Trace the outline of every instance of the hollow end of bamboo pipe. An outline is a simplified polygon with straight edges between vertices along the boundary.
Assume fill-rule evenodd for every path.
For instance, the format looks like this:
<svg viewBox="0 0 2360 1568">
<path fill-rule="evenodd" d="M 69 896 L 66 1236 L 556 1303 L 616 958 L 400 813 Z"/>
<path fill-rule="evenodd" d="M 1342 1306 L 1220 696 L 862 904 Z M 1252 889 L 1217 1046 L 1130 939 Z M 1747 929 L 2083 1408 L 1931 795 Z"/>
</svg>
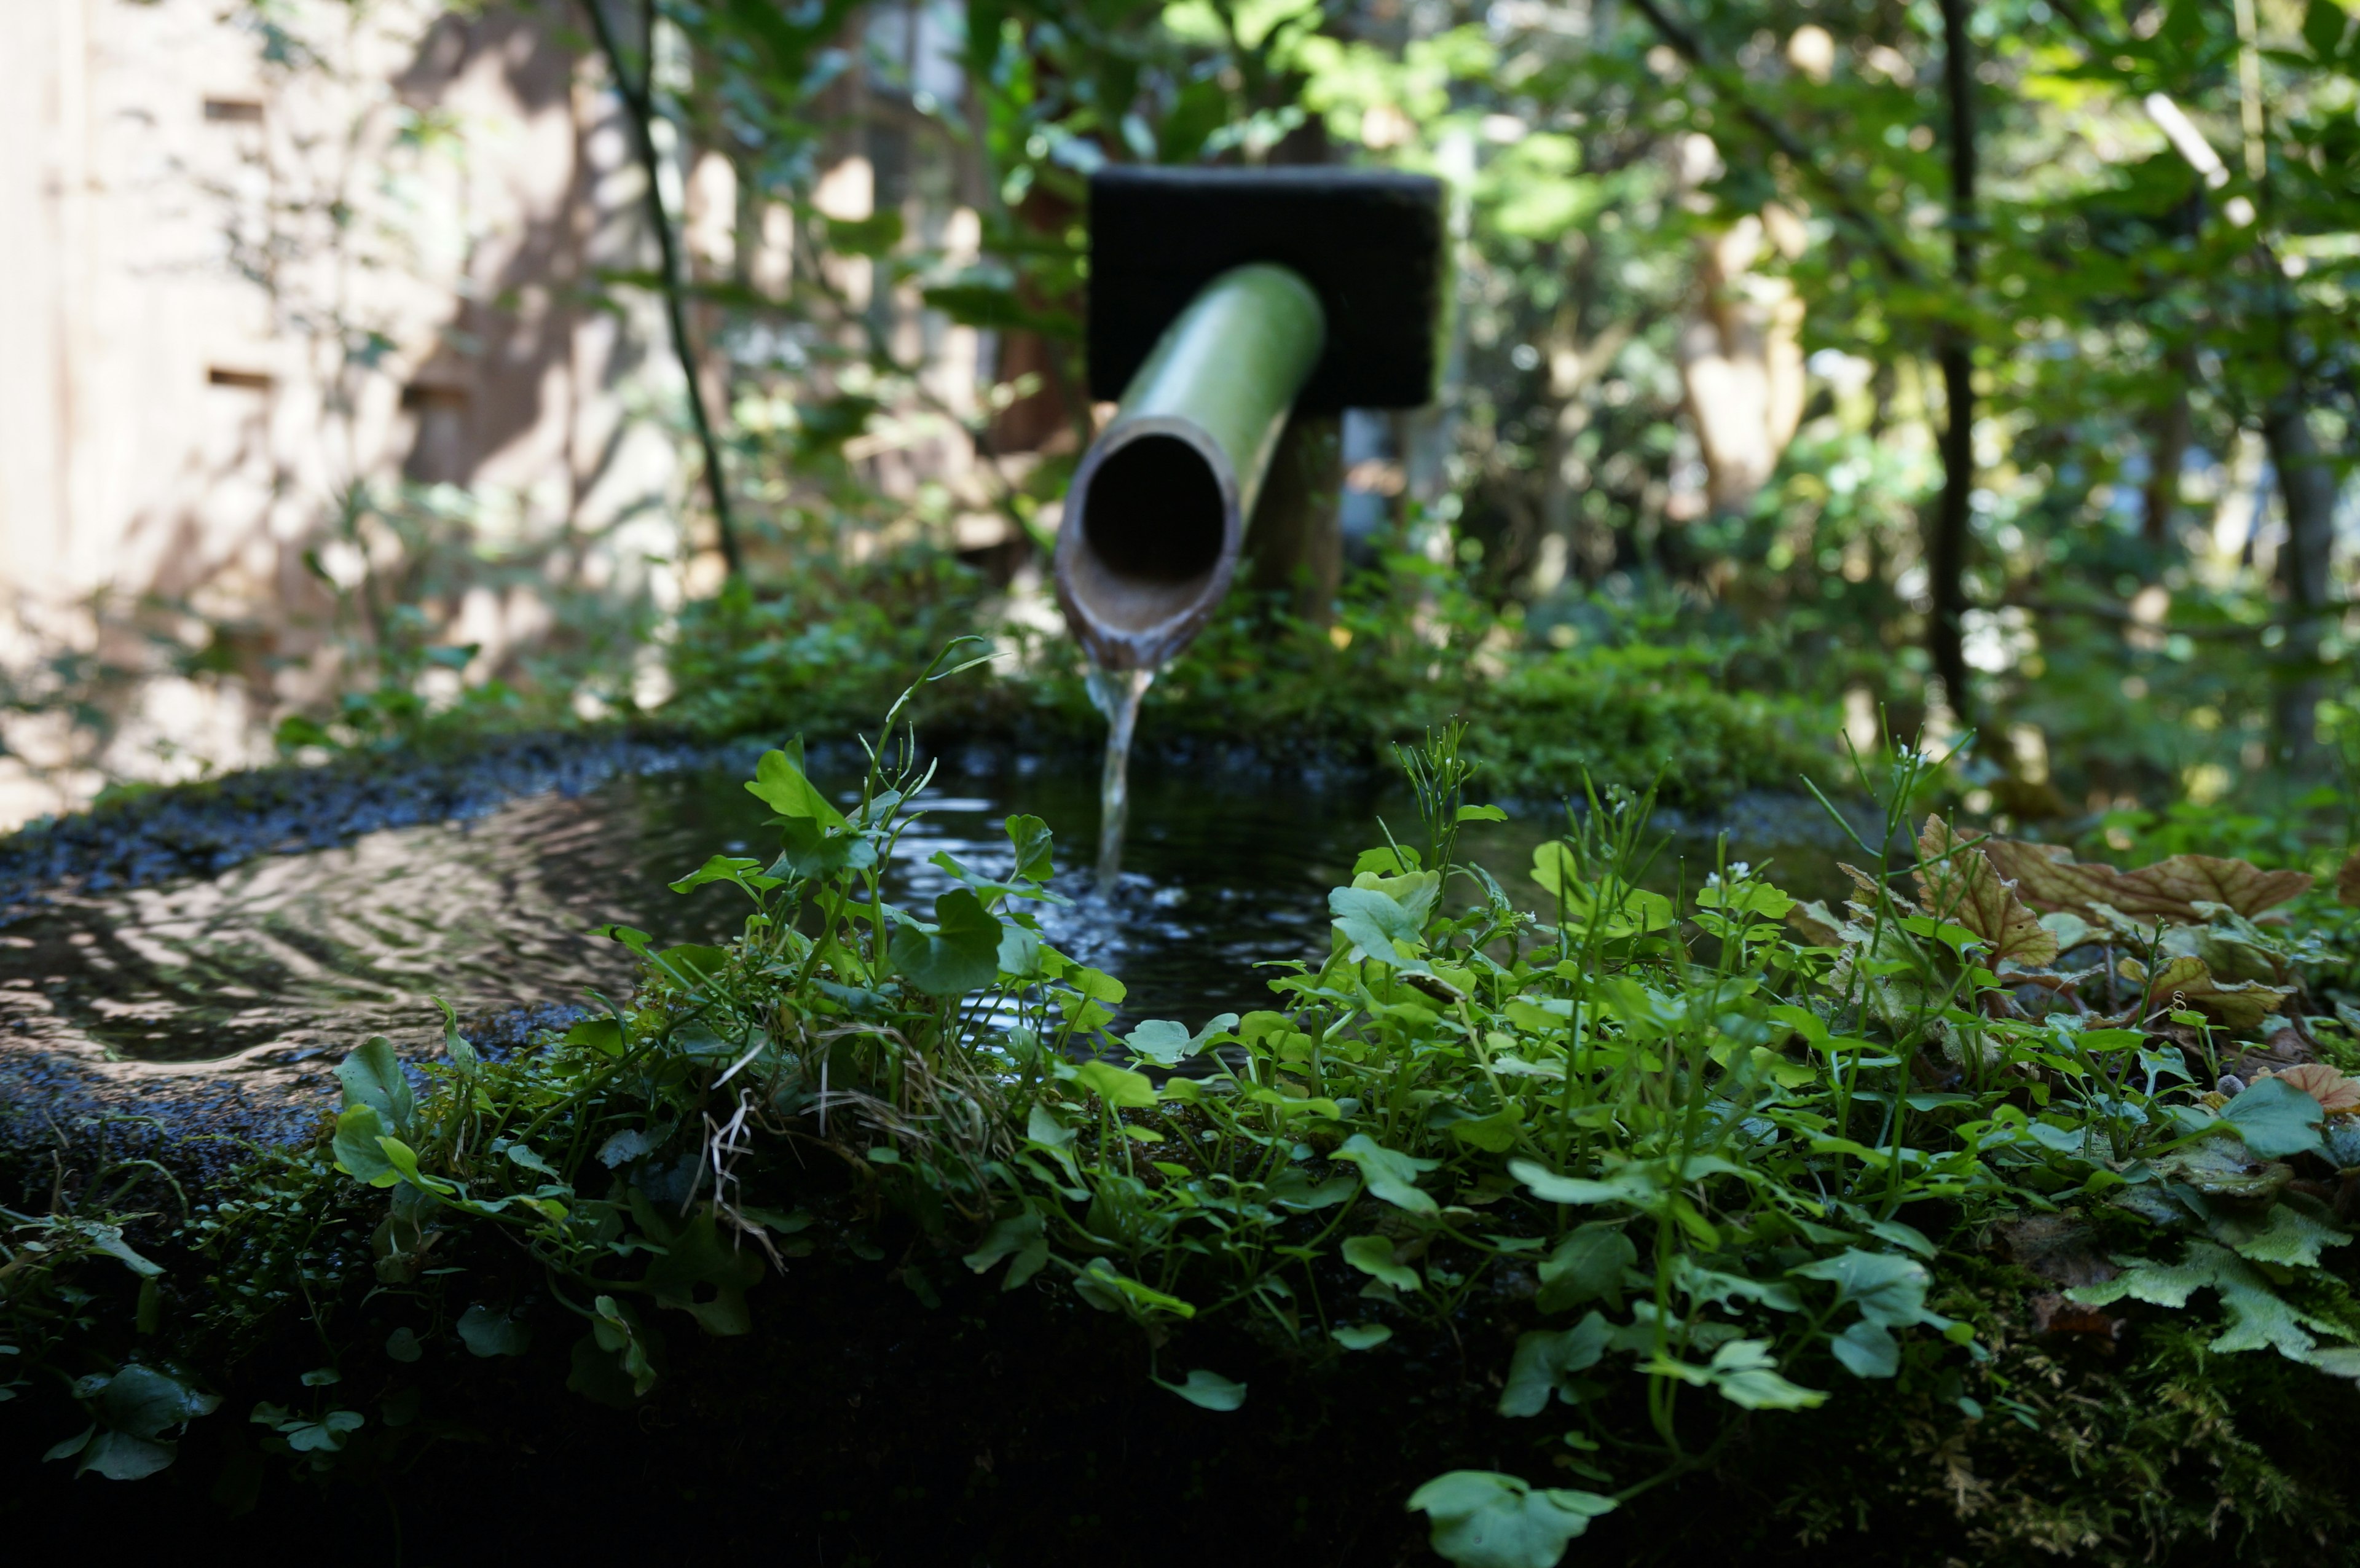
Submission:
<svg viewBox="0 0 2360 1568">
<path fill-rule="evenodd" d="M 1111 671 L 1154 667 L 1177 655 L 1202 628 L 1236 575 L 1245 528 L 1296 395 L 1318 361 L 1327 329 L 1318 298 L 1298 275 L 1277 266 L 1255 264 L 1231 269 L 1207 284 L 1167 331 L 1128 387 L 1119 413 L 1084 456 L 1069 490 L 1054 565 L 1058 597 L 1069 626 L 1094 662 Z"/>
</svg>

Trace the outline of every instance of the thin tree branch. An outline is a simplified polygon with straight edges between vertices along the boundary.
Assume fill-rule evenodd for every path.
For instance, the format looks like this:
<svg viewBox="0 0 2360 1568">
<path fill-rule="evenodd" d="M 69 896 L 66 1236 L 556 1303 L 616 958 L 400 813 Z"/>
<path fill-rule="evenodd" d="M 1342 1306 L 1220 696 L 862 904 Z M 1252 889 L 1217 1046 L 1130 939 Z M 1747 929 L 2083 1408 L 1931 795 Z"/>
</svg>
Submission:
<svg viewBox="0 0 2360 1568">
<path fill-rule="evenodd" d="M 647 6 L 644 71 L 635 81 L 600 0 L 583 0 L 583 5 L 633 129 L 645 176 L 648 213 L 660 247 L 661 294 L 676 354 L 685 381 L 690 417 L 702 451 L 708 496 L 715 514 L 718 545 L 730 576 L 739 575 L 743 565 L 729 504 L 719 444 L 705 401 L 697 356 L 689 332 L 684 304 L 684 278 L 678 238 L 662 196 L 660 158 L 653 136 L 654 10 L 651 1 Z"/>
</svg>

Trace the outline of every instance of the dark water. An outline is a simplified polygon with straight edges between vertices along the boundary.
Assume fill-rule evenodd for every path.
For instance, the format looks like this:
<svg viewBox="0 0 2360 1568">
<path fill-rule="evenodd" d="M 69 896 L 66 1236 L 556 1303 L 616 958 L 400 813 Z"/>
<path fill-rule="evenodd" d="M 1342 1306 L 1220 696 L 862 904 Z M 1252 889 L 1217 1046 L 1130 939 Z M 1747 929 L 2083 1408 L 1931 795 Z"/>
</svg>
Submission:
<svg viewBox="0 0 2360 1568">
<path fill-rule="evenodd" d="M 373 1032 L 421 1046 L 440 1036 L 430 996 L 442 995 L 466 1015 L 623 993 L 633 976 L 629 954 L 590 931 L 608 921 L 637 925 L 664 941 L 718 940 L 736 931 L 744 897 L 724 887 L 679 897 L 665 887 L 715 853 L 762 854 L 770 847 L 759 806 L 735 768 L 623 778 L 585 793 L 519 799 L 476 820 L 375 832 L 345 846 L 262 858 L 211 877 L 61 899 L 54 909 L 0 931 L 0 1041 L 118 1063 L 126 1073 L 282 1073 L 307 1062 L 335 1059 Z M 1282 784 L 1209 784 L 1194 777 L 1146 771 L 1136 780 L 1123 874 L 1112 898 L 1097 896 L 1089 859 L 1098 823 L 1097 779 L 1023 769 L 938 781 L 924 818 L 900 843 L 890 896 L 923 910 L 950 879 L 927 861 L 943 850 L 988 873 L 1009 866 L 1001 819 L 1019 811 L 1043 817 L 1059 836 L 1059 887 L 1075 904 L 1042 911 L 1049 940 L 1130 985 L 1126 1015 L 1185 1020 L 1269 1004 L 1261 962 L 1305 957 L 1326 944 L 1328 889 L 1347 880 L 1359 851 L 1380 842 L 1379 815 L 1405 835 L 1414 819 L 1404 800 Z M 1783 886 L 1817 894 L 1831 880 L 1832 834 L 1811 807 L 1763 800 L 1718 824 L 1681 824 L 1657 870 L 1667 886 L 1684 855 L 1691 887 L 1714 862 L 1709 826 L 1730 832 L 1732 858 L 1775 859 Z M 1490 866 L 1513 893 L 1527 892 L 1532 848 L 1557 824 L 1536 820 L 1470 826 L 1461 853 Z"/>
</svg>

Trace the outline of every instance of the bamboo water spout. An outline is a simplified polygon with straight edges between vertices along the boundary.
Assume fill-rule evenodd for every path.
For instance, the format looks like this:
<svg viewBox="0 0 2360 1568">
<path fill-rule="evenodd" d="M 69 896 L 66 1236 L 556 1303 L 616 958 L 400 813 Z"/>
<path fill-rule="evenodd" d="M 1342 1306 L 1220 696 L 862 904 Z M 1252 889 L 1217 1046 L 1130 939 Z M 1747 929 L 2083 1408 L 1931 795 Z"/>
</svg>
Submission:
<svg viewBox="0 0 2360 1568">
<path fill-rule="evenodd" d="M 1108 671 L 1153 670 L 1192 639 L 1231 584 L 1252 511 L 1296 397 L 1319 360 L 1328 337 L 1325 312 L 1313 287 L 1284 266 L 1257 262 L 1215 277 L 1169 327 L 1125 390 L 1119 413 L 1088 451 L 1072 483 L 1055 558 L 1055 582 L 1067 621 L 1097 666 Z"/>
<path fill-rule="evenodd" d="M 1102 782 L 1098 889 L 1111 895 L 1119 885 L 1131 735 L 1153 675 L 1199 632 L 1233 583 L 1252 520 L 1258 580 L 1301 580 L 1313 618 L 1326 614 L 1340 554 L 1335 504 L 1341 479 L 1335 412 L 1345 407 L 1415 407 L 1431 398 L 1444 275 L 1439 182 L 1380 171 L 1302 169 L 1243 170 L 1105 169 L 1091 177 L 1089 376 L 1093 388 L 1124 387 L 1118 413 L 1084 455 L 1069 490 L 1054 557 L 1055 589 L 1068 625 L 1094 663 L 1090 691 L 1110 724 Z M 1315 587 L 1321 561 L 1330 564 L 1324 592 Z M 1279 458 L 1282 482 L 1265 485 Z"/>
</svg>

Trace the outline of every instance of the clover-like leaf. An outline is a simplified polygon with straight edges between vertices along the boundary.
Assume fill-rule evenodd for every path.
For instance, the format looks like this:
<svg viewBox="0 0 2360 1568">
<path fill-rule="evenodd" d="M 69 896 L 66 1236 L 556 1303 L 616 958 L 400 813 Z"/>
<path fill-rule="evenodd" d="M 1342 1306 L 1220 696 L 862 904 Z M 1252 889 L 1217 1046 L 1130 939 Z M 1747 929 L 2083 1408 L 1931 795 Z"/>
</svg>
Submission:
<svg viewBox="0 0 2360 1568">
<path fill-rule="evenodd" d="M 934 903 L 936 924 L 931 931 L 914 923 L 903 925 L 894 935 L 889 951 L 895 966 L 917 990 L 937 996 L 960 996 L 990 985 L 999 977 L 1002 923 L 983 907 L 974 892 L 962 887 L 939 895 Z"/>
<path fill-rule="evenodd" d="M 1399 965 L 1423 944 L 1419 921 L 1393 897 L 1376 887 L 1337 887 L 1328 896 L 1334 928 L 1341 933 L 1354 952 L 1390 965 Z"/>
<path fill-rule="evenodd" d="M 1355 1133 L 1330 1159 L 1359 1164 L 1366 1188 L 1377 1197 L 1406 1212 L 1422 1214 L 1437 1214 L 1440 1209 L 1435 1199 L 1416 1187 L 1419 1174 L 1438 1168 L 1441 1161 L 1417 1158 L 1381 1146 L 1364 1133 Z"/>
<path fill-rule="evenodd" d="M 1591 1520 L 1615 1508 L 1614 1499 L 1592 1493 L 1555 1488 L 1536 1489 L 1517 1476 L 1494 1472 L 1454 1471 L 1426 1482 L 1408 1498 L 1408 1508 L 1426 1513 L 1431 1522 L 1429 1541 L 1437 1553 L 1463 1568 L 1555 1568 L 1570 1541 L 1585 1532 Z"/>
<path fill-rule="evenodd" d="M 1161 1379 L 1155 1380 L 1163 1387 L 1199 1408 L 1218 1412 L 1233 1411 L 1241 1406 L 1247 1395 L 1247 1386 L 1231 1380 L 1207 1369 L 1197 1368 L 1190 1371 L 1183 1382 L 1175 1384 Z"/>
<path fill-rule="evenodd" d="M 530 1330 L 507 1313 L 480 1303 L 471 1304 L 457 1321 L 456 1332 L 470 1354 L 481 1358 L 522 1356 L 530 1346 Z"/>
<path fill-rule="evenodd" d="M 1398 1290 L 1413 1291 L 1422 1288 L 1422 1277 L 1414 1267 L 1396 1261 L 1393 1243 L 1384 1236 L 1371 1235 L 1350 1237 L 1342 1244 L 1341 1252 L 1347 1263 L 1357 1269 Z"/>
<path fill-rule="evenodd" d="M 2317 1150 L 2321 1146 L 2321 1127 L 2326 1114 L 2318 1100 L 2281 1077 L 2263 1078 L 2238 1094 L 2223 1108 L 2222 1118 L 2238 1132 L 2252 1153 L 2265 1160 L 2278 1160 L 2299 1153 Z"/>
<path fill-rule="evenodd" d="M 1558 1332 L 1536 1331 L 1521 1334 L 1497 1405 L 1500 1414 L 1510 1417 L 1528 1417 L 1541 1414 L 1553 1395 L 1568 1404 L 1578 1403 L 1578 1395 L 1569 1381 L 1572 1376 L 1597 1364 L 1614 1339 L 1614 1329 L 1594 1310 L 1572 1327 Z"/>
<path fill-rule="evenodd" d="M 763 1267 L 755 1249 L 731 1247 L 720 1241 L 711 1210 L 699 1213 L 666 1245 L 663 1254 L 652 1259 L 643 1282 L 659 1306 L 687 1312 L 709 1334 L 723 1336 L 743 1334 L 752 1327 L 744 1292 L 762 1276 Z"/>
<path fill-rule="evenodd" d="M 388 1040 L 378 1035 L 350 1053 L 334 1070 L 343 1088 L 343 1105 L 346 1108 L 366 1105 L 376 1111 L 388 1133 L 407 1137 L 415 1105 L 414 1093 Z"/>
</svg>

